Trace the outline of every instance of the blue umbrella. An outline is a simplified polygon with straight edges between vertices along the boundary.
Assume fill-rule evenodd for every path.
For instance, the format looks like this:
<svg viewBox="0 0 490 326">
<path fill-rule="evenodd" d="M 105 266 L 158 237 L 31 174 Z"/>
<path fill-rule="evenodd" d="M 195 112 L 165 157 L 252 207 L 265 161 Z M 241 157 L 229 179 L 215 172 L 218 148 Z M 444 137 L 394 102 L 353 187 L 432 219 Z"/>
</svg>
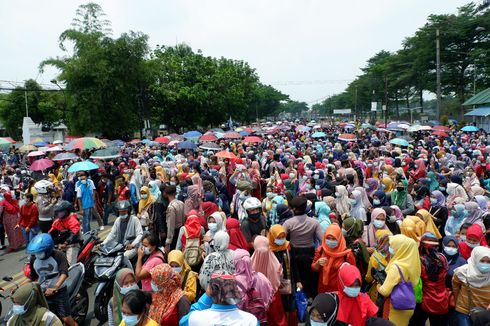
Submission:
<svg viewBox="0 0 490 326">
<path fill-rule="evenodd" d="M 142 142 L 144 144 L 152 143 L 152 140 L 148 139 L 143 139 Z"/>
<path fill-rule="evenodd" d="M 188 139 L 191 138 L 197 138 L 203 135 L 202 134 L 202 133 L 198 131 L 190 131 L 188 132 L 187 132 L 183 134 L 184 138 Z"/>
<path fill-rule="evenodd" d="M 407 140 L 400 138 L 395 138 L 391 140 L 390 139 L 390 143 L 395 145 L 408 147 L 409 146 L 409 142 Z"/>
<path fill-rule="evenodd" d="M 246 131 L 241 131 L 238 133 L 242 136 L 244 136 L 244 137 L 249 135 L 250 133 Z"/>
<path fill-rule="evenodd" d="M 195 149 L 197 147 L 195 143 L 189 141 L 186 141 L 178 143 L 177 147 L 180 149 Z"/>
<path fill-rule="evenodd" d="M 478 128 L 474 126 L 468 125 L 469 126 L 464 126 L 461 130 L 461 131 L 470 132 L 475 132 L 479 131 L 479 128 Z"/>
<path fill-rule="evenodd" d="M 111 143 L 107 145 L 112 145 L 117 147 L 121 147 L 125 145 L 125 142 L 121 140 L 117 139 L 118 140 L 114 140 L 110 142 Z"/>
<path fill-rule="evenodd" d="M 34 146 L 39 147 L 43 147 L 48 145 L 48 143 L 46 142 L 38 142 L 34 143 Z"/>
<path fill-rule="evenodd" d="M 311 137 L 315 138 L 319 138 L 326 137 L 326 134 L 323 132 L 316 132 L 312 134 Z"/>
<path fill-rule="evenodd" d="M 62 153 L 58 154 L 51 160 L 56 161 L 60 161 L 71 160 L 78 159 L 78 157 L 76 154 L 72 153 Z"/>
<path fill-rule="evenodd" d="M 90 161 L 81 161 L 83 162 L 79 162 L 75 163 L 69 167 L 68 172 L 69 173 L 71 173 L 81 171 L 87 171 L 97 169 L 100 167 L 94 163 Z"/>
</svg>

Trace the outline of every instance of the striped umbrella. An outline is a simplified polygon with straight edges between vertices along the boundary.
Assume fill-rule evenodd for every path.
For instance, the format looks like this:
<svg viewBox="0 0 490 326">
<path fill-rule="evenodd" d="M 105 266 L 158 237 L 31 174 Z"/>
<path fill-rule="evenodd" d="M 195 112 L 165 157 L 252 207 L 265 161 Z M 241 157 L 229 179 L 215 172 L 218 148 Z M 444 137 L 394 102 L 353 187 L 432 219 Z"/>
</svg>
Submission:
<svg viewBox="0 0 490 326">
<path fill-rule="evenodd" d="M 107 147 L 107 146 L 104 142 L 99 139 L 92 137 L 82 137 L 84 138 L 79 138 L 72 141 L 68 144 L 65 147 L 66 150 L 72 150 L 77 149 L 84 150 L 96 148 L 96 149 L 103 148 Z"/>
</svg>

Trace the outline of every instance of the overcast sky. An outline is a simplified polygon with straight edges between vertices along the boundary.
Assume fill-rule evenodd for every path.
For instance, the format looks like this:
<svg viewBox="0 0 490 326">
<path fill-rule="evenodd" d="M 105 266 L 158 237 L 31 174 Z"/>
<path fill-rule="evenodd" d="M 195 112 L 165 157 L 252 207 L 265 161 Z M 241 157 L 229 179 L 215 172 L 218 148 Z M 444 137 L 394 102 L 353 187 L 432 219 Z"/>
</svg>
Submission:
<svg viewBox="0 0 490 326">
<path fill-rule="evenodd" d="M 106 0 L 96 2 L 100 4 L 111 22 L 115 37 L 130 30 L 143 32 L 149 35 L 152 48 L 157 44 L 173 45 L 177 42 L 185 42 L 195 50 L 201 49 L 205 55 L 245 60 L 257 70 L 262 82 L 273 85 L 294 99 L 314 104 L 323 98 L 342 91 L 350 80 L 354 79 L 369 57 L 383 49 L 393 51 L 399 48 L 403 39 L 411 35 L 424 24 L 429 14 L 453 13 L 468 1 L 456 0 L 242 0 L 137 0 Z M 47 83 L 56 76 L 57 70 L 48 70 L 41 75 L 38 71 L 38 64 L 46 58 L 63 54 L 57 43 L 60 33 L 69 27 L 77 7 L 88 1 L 62 0 L 24 0 L 6 1 L 0 3 L 0 80 L 17 81 L 33 78 L 42 83 Z"/>
</svg>

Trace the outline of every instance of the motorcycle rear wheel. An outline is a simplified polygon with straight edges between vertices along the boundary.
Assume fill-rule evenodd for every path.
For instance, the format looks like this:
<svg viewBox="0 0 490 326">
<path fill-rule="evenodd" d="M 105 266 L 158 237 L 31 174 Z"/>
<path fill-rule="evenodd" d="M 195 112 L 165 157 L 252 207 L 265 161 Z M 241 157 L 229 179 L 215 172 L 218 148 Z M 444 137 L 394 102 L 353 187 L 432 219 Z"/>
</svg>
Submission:
<svg viewBox="0 0 490 326">
<path fill-rule="evenodd" d="M 112 296 L 112 286 L 108 286 L 95 298 L 94 309 L 94 313 L 96 318 L 101 324 L 106 322 L 108 318 L 108 303 Z"/>
<path fill-rule="evenodd" d="M 72 307 L 72 317 L 79 325 L 83 325 L 87 315 L 89 306 L 89 297 L 87 292 L 85 288 L 81 287 L 76 297 Z"/>
</svg>

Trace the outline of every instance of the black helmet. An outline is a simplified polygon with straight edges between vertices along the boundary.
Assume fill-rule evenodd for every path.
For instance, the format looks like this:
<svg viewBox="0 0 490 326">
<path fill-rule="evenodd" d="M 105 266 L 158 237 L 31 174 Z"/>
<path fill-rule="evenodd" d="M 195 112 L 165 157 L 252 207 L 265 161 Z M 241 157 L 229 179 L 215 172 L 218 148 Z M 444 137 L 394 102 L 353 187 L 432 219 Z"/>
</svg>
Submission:
<svg viewBox="0 0 490 326">
<path fill-rule="evenodd" d="M 70 202 L 66 201 L 67 200 L 62 200 L 55 205 L 54 208 L 55 217 L 59 217 L 63 218 L 66 217 L 72 212 L 73 208 Z"/>
</svg>

